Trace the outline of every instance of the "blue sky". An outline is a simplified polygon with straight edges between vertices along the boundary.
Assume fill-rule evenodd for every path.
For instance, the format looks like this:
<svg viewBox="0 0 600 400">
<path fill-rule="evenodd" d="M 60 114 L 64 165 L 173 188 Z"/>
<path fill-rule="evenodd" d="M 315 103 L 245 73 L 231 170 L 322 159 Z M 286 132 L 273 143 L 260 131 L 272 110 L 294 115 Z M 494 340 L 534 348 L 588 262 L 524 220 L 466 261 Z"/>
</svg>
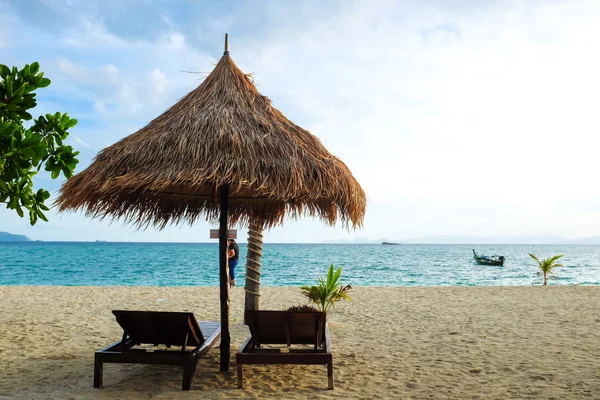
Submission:
<svg viewBox="0 0 600 400">
<path fill-rule="evenodd" d="M 69 141 L 81 152 L 80 170 L 86 167 L 98 151 L 139 129 L 199 84 L 221 56 L 225 31 L 229 33 L 231 56 L 243 71 L 253 73 L 258 87 L 290 119 L 319 137 L 332 153 L 344 159 L 370 198 L 364 228 L 356 233 L 328 227 L 316 220 L 289 221 L 265 234 L 265 242 L 314 242 L 355 237 L 401 239 L 430 235 L 465 234 L 486 236 L 555 234 L 570 237 L 600 235 L 600 186 L 596 185 L 600 98 L 600 52 L 593 39 L 599 36 L 600 3 L 595 1 L 360 1 L 234 1 L 0 0 L 0 63 L 20 66 L 37 60 L 53 84 L 40 92 L 36 114 L 63 111 L 80 120 Z M 121 223 L 91 220 L 79 214 L 50 215 L 50 222 L 31 226 L 3 208 L 0 212 L 0 229 L 46 240 L 208 241 L 209 224 L 169 227 L 162 231 L 138 231 Z M 37 185 L 56 192 L 61 183 L 40 175 Z"/>
</svg>

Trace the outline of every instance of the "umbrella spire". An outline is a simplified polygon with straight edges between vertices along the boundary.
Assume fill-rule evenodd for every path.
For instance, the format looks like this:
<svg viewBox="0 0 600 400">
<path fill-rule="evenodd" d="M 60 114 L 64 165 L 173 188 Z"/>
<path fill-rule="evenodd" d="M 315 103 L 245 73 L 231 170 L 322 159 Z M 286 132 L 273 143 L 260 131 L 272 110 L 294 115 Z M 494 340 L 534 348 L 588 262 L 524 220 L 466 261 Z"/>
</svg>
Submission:
<svg viewBox="0 0 600 400">
<path fill-rule="evenodd" d="M 228 33 L 226 33 L 225 36 L 225 42 L 224 51 L 224 55 L 229 55 L 228 46 Z"/>
</svg>

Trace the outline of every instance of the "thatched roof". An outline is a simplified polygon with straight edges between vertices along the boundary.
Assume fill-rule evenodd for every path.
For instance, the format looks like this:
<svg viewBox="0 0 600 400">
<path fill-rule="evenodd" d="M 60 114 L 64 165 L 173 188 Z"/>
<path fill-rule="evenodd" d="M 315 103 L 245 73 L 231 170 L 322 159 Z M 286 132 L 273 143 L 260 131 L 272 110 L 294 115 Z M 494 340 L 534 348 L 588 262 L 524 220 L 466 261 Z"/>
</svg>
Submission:
<svg viewBox="0 0 600 400">
<path fill-rule="evenodd" d="M 251 217 L 263 221 L 266 228 L 282 222 L 284 216 L 296 217 L 305 214 L 319 217 L 332 224 L 339 219 L 347 226 L 361 226 L 366 206 L 365 193 L 346 165 L 326 149 L 318 138 L 290 121 L 278 110 L 273 107 L 270 100 L 258 92 L 250 76 L 243 73 L 235 64 L 226 51 L 214 69 L 200 85 L 142 129 L 99 152 L 90 166 L 67 181 L 62 187 L 56 203 L 60 211 L 83 210 L 88 216 L 113 219 L 122 218 L 141 227 L 153 225 L 162 230 L 168 223 L 192 222 L 202 215 L 212 222 L 219 221 L 219 185 L 230 184 L 230 224 L 247 223 Z"/>
</svg>

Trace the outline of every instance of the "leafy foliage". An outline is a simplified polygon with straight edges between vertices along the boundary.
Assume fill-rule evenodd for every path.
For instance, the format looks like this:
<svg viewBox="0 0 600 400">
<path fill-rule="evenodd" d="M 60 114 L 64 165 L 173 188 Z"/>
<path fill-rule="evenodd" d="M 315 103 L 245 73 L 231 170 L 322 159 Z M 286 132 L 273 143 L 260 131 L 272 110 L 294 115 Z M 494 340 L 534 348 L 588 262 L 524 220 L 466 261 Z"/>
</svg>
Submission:
<svg viewBox="0 0 600 400">
<path fill-rule="evenodd" d="M 540 260 L 533 254 L 528 253 L 530 257 L 537 261 L 540 270 L 538 274 L 539 275 L 541 274 L 543 277 L 542 285 L 547 285 L 547 279 L 555 277 L 549 275 L 553 275 L 553 269 L 558 267 L 562 267 L 563 265 L 556 262 L 559 258 L 563 257 L 563 255 L 558 255 Z"/>
<path fill-rule="evenodd" d="M 319 278 L 319 284 L 312 286 L 303 286 L 300 288 L 304 295 L 318 307 L 320 311 L 327 312 L 330 308 L 334 307 L 336 302 L 346 299 L 352 301 L 347 292 L 351 289 L 350 285 L 343 286 L 339 281 L 339 279 L 342 269 L 341 267 L 334 271 L 334 265 L 331 263 L 326 280 Z"/>
<path fill-rule="evenodd" d="M 24 122 L 34 119 L 29 111 L 37 105 L 35 90 L 49 86 L 51 81 L 43 76 L 43 72 L 39 72 L 39 64 L 35 62 L 19 71 L 16 66 L 11 69 L 5 65 L 0 64 L 0 203 L 6 203 L 8 208 L 16 211 L 19 216 L 24 217 L 23 207 L 29 211 L 30 222 L 33 226 L 39 218 L 48 221 L 43 212 L 50 209 L 43 203 L 51 196 L 47 190 L 41 189 L 34 191 L 32 178 L 42 167 L 51 174 L 52 179 L 58 178 L 62 173 L 66 179 L 71 177 L 78 161 L 76 157 L 79 153 L 70 146 L 62 143 L 69 135 L 68 130 L 77 124 L 77 120 L 59 112 L 39 117 L 25 127 Z"/>
</svg>

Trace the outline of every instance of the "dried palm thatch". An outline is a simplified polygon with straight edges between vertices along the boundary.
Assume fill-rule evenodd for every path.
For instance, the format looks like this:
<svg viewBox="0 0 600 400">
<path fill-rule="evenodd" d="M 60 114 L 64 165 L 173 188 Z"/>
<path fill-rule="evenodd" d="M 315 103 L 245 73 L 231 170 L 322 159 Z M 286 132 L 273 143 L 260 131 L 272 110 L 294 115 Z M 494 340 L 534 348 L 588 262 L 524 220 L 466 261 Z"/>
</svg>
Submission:
<svg viewBox="0 0 600 400">
<path fill-rule="evenodd" d="M 270 100 L 258 92 L 250 76 L 242 73 L 226 51 L 215 68 L 199 86 L 143 128 L 100 152 L 89 167 L 66 182 L 62 187 L 56 203 L 60 211 L 83 209 L 90 217 L 121 219 L 143 228 L 153 225 L 160 230 L 170 223 L 188 222 L 192 225 L 201 215 L 211 222 L 217 222 L 219 217 L 219 186 L 226 184 L 230 185 L 229 220 L 231 224 L 245 225 L 251 220 L 261 221 L 264 227 L 270 227 L 282 222 L 284 216 L 295 217 L 305 214 L 319 217 L 332 225 L 339 219 L 347 227 L 358 227 L 362 224 L 366 205 L 365 193 L 346 165 L 330 153 L 316 137 L 293 123 L 271 104 Z"/>
</svg>

